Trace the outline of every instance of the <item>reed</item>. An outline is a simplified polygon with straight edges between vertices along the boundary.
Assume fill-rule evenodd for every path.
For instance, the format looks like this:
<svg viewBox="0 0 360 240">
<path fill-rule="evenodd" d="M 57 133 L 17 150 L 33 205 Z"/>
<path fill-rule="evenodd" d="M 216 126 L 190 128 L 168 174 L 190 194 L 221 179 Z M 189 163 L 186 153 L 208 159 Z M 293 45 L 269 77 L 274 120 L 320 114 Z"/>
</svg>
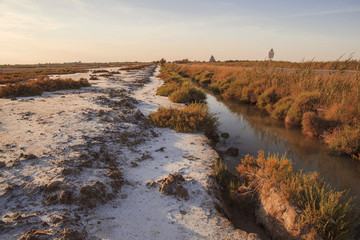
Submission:
<svg viewBox="0 0 360 240">
<path fill-rule="evenodd" d="M 300 209 L 302 218 L 299 224 L 314 226 L 319 234 L 325 239 L 353 239 L 356 225 L 357 225 L 357 215 L 353 198 L 348 197 L 347 191 L 336 191 L 319 178 L 317 173 L 312 173 L 294 172 L 291 161 L 284 156 L 280 158 L 276 155 L 265 157 L 263 152 L 259 151 L 258 156 L 254 157 L 249 155 L 242 159 L 242 163 L 237 168 L 239 175 L 243 180 L 243 187 L 250 189 L 260 195 L 268 193 L 270 189 L 274 189 L 279 192 L 285 201 L 288 201 Z"/>
<path fill-rule="evenodd" d="M 334 145 L 342 137 L 342 145 L 349 145 L 346 133 L 338 134 L 345 131 L 349 128 L 358 129 L 360 118 L 360 73 L 349 73 L 345 71 L 325 72 L 319 72 L 314 69 L 325 65 L 334 69 L 350 69 L 360 62 L 352 60 L 345 63 L 337 62 L 324 64 L 313 62 L 311 66 L 301 63 L 293 65 L 299 69 L 278 69 L 276 64 L 286 67 L 286 63 L 262 62 L 258 64 L 247 65 L 243 62 L 239 63 L 165 64 L 164 68 L 168 69 L 168 75 L 178 74 L 182 78 L 189 77 L 198 84 L 203 86 L 229 100 L 254 104 L 268 112 L 272 117 L 285 120 L 294 125 L 302 127 L 304 113 L 311 111 L 317 114 L 316 118 L 323 122 L 330 122 L 327 129 L 315 130 L 323 134 L 316 134 L 320 137 L 327 136 L 326 142 L 330 145 Z M 341 154 L 359 154 L 360 142 L 355 140 L 356 145 L 343 152 L 344 147 L 332 147 L 332 153 Z M 342 64 L 347 64 L 345 68 Z"/>
</svg>

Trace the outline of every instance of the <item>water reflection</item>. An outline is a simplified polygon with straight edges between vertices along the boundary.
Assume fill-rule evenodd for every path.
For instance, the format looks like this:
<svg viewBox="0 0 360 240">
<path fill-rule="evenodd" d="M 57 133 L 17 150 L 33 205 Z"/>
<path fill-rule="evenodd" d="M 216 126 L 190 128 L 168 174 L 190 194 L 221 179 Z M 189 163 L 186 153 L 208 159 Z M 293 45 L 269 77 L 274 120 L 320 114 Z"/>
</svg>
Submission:
<svg viewBox="0 0 360 240">
<path fill-rule="evenodd" d="M 314 171 L 319 172 L 322 177 L 333 186 L 339 190 L 350 189 L 352 196 L 360 196 L 360 162 L 347 157 L 330 156 L 326 152 L 325 145 L 315 138 L 305 136 L 301 133 L 300 129 L 289 126 L 285 126 L 283 122 L 270 118 L 267 114 L 248 104 L 239 104 L 223 100 L 221 97 L 208 94 L 207 99 L 211 112 L 215 113 L 218 117 L 220 122 L 219 131 L 230 133 L 230 138 L 226 139 L 222 139 L 218 146 L 219 150 L 224 150 L 232 146 L 239 148 L 240 156 L 235 158 L 230 157 L 225 160 L 229 170 L 233 172 L 245 154 L 257 155 L 258 150 L 262 150 L 266 153 L 275 153 L 284 154 L 293 161 L 295 170 L 303 169 L 305 172 Z M 360 198 L 358 197 L 358 202 L 360 205 Z"/>
</svg>

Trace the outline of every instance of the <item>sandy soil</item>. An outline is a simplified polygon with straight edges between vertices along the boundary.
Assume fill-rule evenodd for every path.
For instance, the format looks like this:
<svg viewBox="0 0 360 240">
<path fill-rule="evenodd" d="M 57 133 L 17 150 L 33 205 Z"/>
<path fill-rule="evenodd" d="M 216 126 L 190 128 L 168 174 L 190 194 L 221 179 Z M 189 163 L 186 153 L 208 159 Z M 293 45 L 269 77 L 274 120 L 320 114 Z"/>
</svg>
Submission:
<svg viewBox="0 0 360 240">
<path fill-rule="evenodd" d="M 161 80 L 152 76 L 154 67 L 147 67 L 140 70 L 123 71 L 108 77 L 101 77 L 97 80 L 90 80 L 92 86 L 78 90 L 71 90 L 46 93 L 39 97 L 18 98 L 17 100 L 0 99 L 0 206 L 0 239 L 31 239 L 35 236 L 39 239 L 255 239 L 255 235 L 234 229 L 231 223 L 219 214 L 216 209 L 211 187 L 213 183 L 210 166 L 219 156 L 208 144 L 206 138 L 200 134 L 181 134 L 169 129 L 154 128 L 146 118 L 150 111 L 154 111 L 160 106 L 174 106 L 167 98 L 154 95 L 156 88 L 162 84 Z M 166 185 L 170 182 L 169 174 L 178 174 L 182 176 L 182 180 L 171 185 Z M 92 72 L 62 76 L 75 79 L 88 78 Z M 110 71 L 118 71 L 118 69 L 106 69 Z"/>
</svg>

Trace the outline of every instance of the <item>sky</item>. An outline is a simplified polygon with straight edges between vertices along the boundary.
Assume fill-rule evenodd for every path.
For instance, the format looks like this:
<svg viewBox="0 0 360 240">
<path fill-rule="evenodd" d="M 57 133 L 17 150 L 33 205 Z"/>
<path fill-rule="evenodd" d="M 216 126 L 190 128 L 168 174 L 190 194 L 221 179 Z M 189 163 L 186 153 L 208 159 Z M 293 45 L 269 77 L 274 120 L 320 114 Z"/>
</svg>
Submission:
<svg viewBox="0 0 360 240">
<path fill-rule="evenodd" d="M 352 58 L 360 60 L 360 0 L 354 0 L 238 0 L 0 0 L 0 64 L 18 64 L 51 63 L 81 61 L 87 62 L 142 61 L 151 61 L 163 58 L 169 61 L 184 59 L 206 61 L 213 55 L 218 60 L 264 60 L 272 47 L 275 52 L 274 60 L 295 61 L 323 61 Z"/>
</svg>

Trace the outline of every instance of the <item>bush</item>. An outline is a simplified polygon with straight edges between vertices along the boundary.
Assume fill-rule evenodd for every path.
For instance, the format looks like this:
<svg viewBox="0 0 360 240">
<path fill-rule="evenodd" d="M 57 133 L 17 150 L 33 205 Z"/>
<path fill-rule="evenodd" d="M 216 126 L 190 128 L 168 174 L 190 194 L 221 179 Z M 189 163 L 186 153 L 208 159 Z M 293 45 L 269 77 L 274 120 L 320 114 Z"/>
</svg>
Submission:
<svg viewBox="0 0 360 240">
<path fill-rule="evenodd" d="M 156 90 L 156 94 L 162 96 L 168 96 L 177 89 L 179 88 L 179 85 L 177 83 L 173 82 L 169 82 L 161 86 Z"/>
<path fill-rule="evenodd" d="M 332 154 L 346 153 L 347 154 L 351 156 L 351 155 L 355 155 L 359 153 L 360 151 L 360 122 L 354 126 L 346 125 L 341 129 L 342 128 L 337 128 L 331 132 L 329 132 L 325 133 L 324 138 L 325 141 L 328 145 L 328 151 Z"/>
<path fill-rule="evenodd" d="M 295 125 L 299 126 L 302 120 L 303 114 L 306 112 L 310 111 L 314 111 L 320 99 L 320 93 L 316 92 L 302 92 L 296 97 L 294 102 L 291 106 L 287 114 L 285 121 L 294 125 Z"/>
<path fill-rule="evenodd" d="M 151 113 L 149 117 L 154 124 L 159 127 L 169 127 L 179 132 L 194 132 L 201 131 L 205 132 L 216 128 L 216 119 L 213 115 L 208 112 L 208 108 L 205 104 L 197 103 L 193 103 L 181 109 L 169 108 L 159 108 L 157 112 Z"/>
<path fill-rule="evenodd" d="M 283 196 L 285 200 L 289 201 L 300 209 L 303 217 L 300 223 L 302 226 L 307 225 L 314 226 L 319 234 L 325 239 L 353 239 L 357 216 L 353 198 L 349 198 L 346 192 L 338 192 L 334 190 L 318 177 L 318 173 L 305 174 L 301 172 L 295 173 L 293 170 L 292 163 L 284 156 L 280 159 L 276 154 L 265 158 L 264 153 L 260 151 L 257 158 L 248 155 L 242 160 L 242 164 L 237 167 L 237 171 L 244 180 L 244 183 L 259 194 L 266 194 L 270 189 L 274 188 Z"/>
<path fill-rule="evenodd" d="M 202 102 L 206 99 L 206 95 L 200 90 L 194 87 L 180 87 L 182 88 L 176 90 L 169 95 L 169 100 L 176 103 L 185 103 Z"/>
<path fill-rule="evenodd" d="M 288 96 L 279 100 L 278 102 L 273 105 L 273 111 L 272 109 L 271 117 L 281 120 L 284 120 L 290 108 L 294 101 L 292 97 Z"/>
<path fill-rule="evenodd" d="M 275 87 L 271 87 L 263 92 L 258 98 L 257 102 L 257 106 L 258 106 L 263 109 L 267 109 L 270 113 L 273 105 L 278 101 L 280 97 L 278 96 L 276 92 Z"/>
<path fill-rule="evenodd" d="M 5 87 L 0 87 L 0 97 L 11 97 L 26 96 L 30 96 L 41 95 L 45 91 L 52 91 L 70 89 L 78 89 L 82 87 L 90 86 L 89 82 L 85 79 L 81 79 L 77 81 L 70 79 L 41 79 L 37 80 L 33 80 L 26 82 L 22 83 L 12 84 L 8 83 Z"/>
</svg>

